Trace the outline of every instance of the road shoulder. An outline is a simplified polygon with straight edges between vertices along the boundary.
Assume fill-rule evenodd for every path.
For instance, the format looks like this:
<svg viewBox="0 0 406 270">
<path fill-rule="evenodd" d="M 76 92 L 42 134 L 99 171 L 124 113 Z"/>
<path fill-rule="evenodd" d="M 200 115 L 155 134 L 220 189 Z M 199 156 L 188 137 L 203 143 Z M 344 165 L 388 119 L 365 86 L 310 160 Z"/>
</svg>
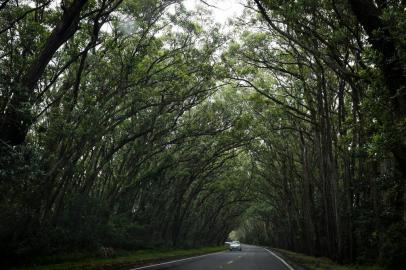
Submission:
<svg viewBox="0 0 406 270">
<path fill-rule="evenodd" d="M 340 265 L 334 262 L 330 259 L 323 257 L 316 257 L 310 256 L 303 254 L 281 249 L 272 248 L 271 250 L 276 254 L 284 259 L 296 270 L 316 270 L 314 269 L 321 270 L 385 270 L 384 268 L 376 265 Z"/>
<path fill-rule="evenodd" d="M 13 270 L 67 270 L 65 269 L 74 270 L 124 270 L 135 269 L 146 266 L 163 263 L 176 260 L 183 260 L 188 258 L 201 256 L 219 252 L 226 250 L 225 246 L 221 246 L 217 247 L 208 247 L 189 249 L 150 250 L 140 250 L 128 253 L 127 255 L 123 256 L 118 255 L 110 257 L 92 257 L 76 260 L 62 261 L 51 264 L 41 264 L 17 268 L 13 268 Z"/>
</svg>

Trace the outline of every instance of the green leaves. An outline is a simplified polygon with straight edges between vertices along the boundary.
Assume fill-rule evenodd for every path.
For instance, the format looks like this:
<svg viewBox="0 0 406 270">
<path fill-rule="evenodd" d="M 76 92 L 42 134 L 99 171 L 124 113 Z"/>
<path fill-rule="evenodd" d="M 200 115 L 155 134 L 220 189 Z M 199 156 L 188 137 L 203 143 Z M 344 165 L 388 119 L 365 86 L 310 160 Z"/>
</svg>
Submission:
<svg viewBox="0 0 406 270">
<path fill-rule="evenodd" d="M 396 168 L 392 151 L 404 137 L 406 122 L 401 116 L 394 121 L 393 101 L 402 96 L 401 88 L 393 95 L 388 94 L 385 73 L 381 72 L 379 63 L 398 63 L 392 58 L 383 59 L 371 45 L 353 16 L 347 1 L 257 1 L 264 10 L 262 20 L 253 8 L 226 30 L 209 19 L 209 10 L 190 11 L 178 1 L 128 0 L 116 8 L 113 1 L 91 1 L 80 13 L 79 28 L 52 56 L 33 93 L 26 96 L 19 84 L 29 65 L 39 53 L 63 11 L 55 6 L 37 6 L 9 1 L 0 12 L 0 65 L 1 115 L 10 108 L 13 100 L 24 98 L 14 110 L 34 120 L 25 145 L 14 147 L 0 141 L 0 173 L 1 181 L 0 217 L 8 221 L 0 229 L 0 251 L 8 257 L 71 251 L 101 246 L 128 249 L 159 245 L 192 246 L 222 243 L 230 231 L 237 229 L 239 237 L 251 242 L 305 250 L 309 253 L 328 256 L 344 261 L 353 260 L 358 255 L 378 253 L 378 243 L 384 242 L 392 259 L 398 259 L 396 250 L 402 245 L 390 244 L 403 230 L 400 216 L 404 211 L 402 178 Z M 382 38 L 390 32 L 399 62 L 404 58 L 404 10 L 393 1 L 383 10 L 381 20 L 389 27 L 376 36 Z M 9 28 L 8 22 L 23 15 Z M 388 225 L 388 234 L 382 231 Z"/>
</svg>

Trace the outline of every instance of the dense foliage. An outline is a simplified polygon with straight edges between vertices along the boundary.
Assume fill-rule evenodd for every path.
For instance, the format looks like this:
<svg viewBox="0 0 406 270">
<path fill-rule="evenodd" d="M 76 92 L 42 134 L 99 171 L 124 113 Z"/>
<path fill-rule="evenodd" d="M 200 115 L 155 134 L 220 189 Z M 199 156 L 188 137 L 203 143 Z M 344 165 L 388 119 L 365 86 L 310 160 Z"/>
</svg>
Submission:
<svg viewBox="0 0 406 270">
<path fill-rule="evenodd" d="M 332 258 L 341 262 L 362 261 L 372 263 L 378 258 L 381 262 L 400 269 L 404 266 L 405 250 L 405 169 L 404 151 L 405 143 L 405 87 L 404 35 L 400 34 L 399 26 L 403 20 L 405 5 L 397 1 L 363 1 L 254 1 L 253 8 L 262 15 L 262 20 L 241 22 L 241 41 L 233 43 L 229 52 L 233 67 L 231 76 L 245 87 L 254 88 L 257 93 L 251 100 L 250 107 L 259 127 L 252 130 L 262 139 L 251 150 L 255 173 L 261 180 L 258 185 L 261 196 L 260 204 L 254 204 L 240 232 L 245 239 L 259 243 L 271 243 L 276 246 Z M 244 31 L 248 25 L 257 31 Z M 377 29 L 369 30 L 372 25 Z M 362 2 L 362 11 L 358 11 Z"/>
<path fill-rule="evenodd" d="M 228 30 L 213 22 L 204 7 L 194 13 L 175 0 L 4 0 L 0 5 L 0 250 L 3 263 L 12 264 L 37 257 L 80 251 L 93 251 L 102 248 L 129 249 L 177 246 L 199 246 L 221 244 L 233 229 L 243 241 L 275 246 L 331 258 L 340 262 L 381 263 L 400 270 L 406 256 L 406 175 L 405 12 L 404 1 L 341 0 L 247 1 L 244 17 L 234 19 Z"/>
<path fill-rule="evenodd" d="M 215 25 L 203 29 L 188 19 L 191 15 L 177 4 L 175 14 L 164 12 L 172 2 L 164 1 L 129 1 L 122 3 L 100 1 L 88 3 L 81 12 L 83 17 L 76 32 L 53 56 L 33 89 L 31 96 L 15 114 L 23 115 L 31 125 L 24 144 L 13 145 L 13 141 L 3 138 L 1 146 L 1 223 L 0 232 L 1 254 L 12 261 L 20 258 L 107 247 L 131 249 L 142 247 L 167 246 L 191 246 L 219 244 L 237 222 L 242 205 L 249 195 L 243 182 L 235 180 L 241 169 L 236 165 L 240 147 L 250 141 L 236 126 L 240 117 L 227 111 L 226 104 L 219 100 L 208 101 L 221 86 L 216 79 L 216 50 L 224 42 Z M 2 7 L 2 18 L 24 15 L 20 20 L 9 26 L 2 20 L 2 54 L 2 135 L 12 128 L 8 123 L 7 112 L 19 93 L 22 79 L 36 60 L 37 55 L 61 15 L 63 11 L 46 3 L 32 11 L 30 5 L 11 1 Z"/>
</svg>

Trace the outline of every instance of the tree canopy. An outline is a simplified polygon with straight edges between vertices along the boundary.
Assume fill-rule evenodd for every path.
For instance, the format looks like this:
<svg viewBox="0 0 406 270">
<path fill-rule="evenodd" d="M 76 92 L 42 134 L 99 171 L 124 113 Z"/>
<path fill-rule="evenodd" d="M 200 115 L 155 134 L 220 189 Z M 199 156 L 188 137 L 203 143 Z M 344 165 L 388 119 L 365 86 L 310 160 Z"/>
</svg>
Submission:
<svg viewBox="0 0 406 270">
<path fill-rule="evenodd" d="M 406 255 L 406 67 L 405 2 L 392 0 L 300 0 L 296 1 L 260 0 L 245 0 L 244 15 L 231 20 L 226 27 L 215 22 L 205 1 L 195 10 L 187 9 L 180 0 L 3 0 L 0 5 L 0 252 L 3 262 L 9 266 L 37 257 L 109 247 L 128 250 L 144 248 L 222 245 L 232 230 L 244 242 L 278 247 L 331 258 L 342 263 L 379 263 L 394 269 L 402 269 Z"/>
</svg>

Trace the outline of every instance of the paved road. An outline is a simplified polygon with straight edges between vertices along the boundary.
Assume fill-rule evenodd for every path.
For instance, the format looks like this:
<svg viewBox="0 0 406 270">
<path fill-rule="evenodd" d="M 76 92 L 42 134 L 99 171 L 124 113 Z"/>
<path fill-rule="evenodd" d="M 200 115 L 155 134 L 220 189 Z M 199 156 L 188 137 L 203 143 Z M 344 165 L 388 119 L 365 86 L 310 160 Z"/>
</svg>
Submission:
<svg viewBox="0 0 406 270">
<path fill-rule="evenodd" d="M 134 268 L 134 270 L 176 270 L 293 270 L 283 263 L 283 262 L 268 251 L 263 248 L 254 246 L 242 245 L 242 251 L 232 251 L 234 252 L 226 251 L 207 255 L 199 256 L 189 259 L 182 260 L 150 266 Z"/>
</svg>

